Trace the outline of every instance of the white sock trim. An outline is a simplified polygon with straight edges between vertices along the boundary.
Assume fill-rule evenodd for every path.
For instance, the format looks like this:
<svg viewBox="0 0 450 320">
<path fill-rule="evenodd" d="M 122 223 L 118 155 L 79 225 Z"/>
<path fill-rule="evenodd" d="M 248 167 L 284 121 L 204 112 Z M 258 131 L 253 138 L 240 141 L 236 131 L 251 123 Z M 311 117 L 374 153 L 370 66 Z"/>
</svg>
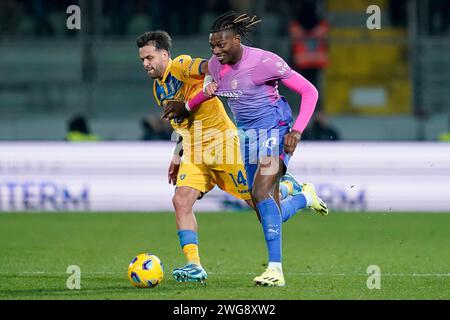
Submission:
<svg viewBox="0 0 450 320">
<path fill-rule="evenodd" d="M 268 268 L 274 268 L 278 269 L 282 274 L 282 263 L 280 262 L 270 262 L 269 261 Z"/>
<path fill-rule="evenodd" d="M 309 196 L 309 194 L 302 191 L 301 194 L 303 194 L 305 196 L 307 204 L 307 206 L 310 206 L 312 204 L 313 200 L 311 196 L 310 194 Z"/>
</svg>

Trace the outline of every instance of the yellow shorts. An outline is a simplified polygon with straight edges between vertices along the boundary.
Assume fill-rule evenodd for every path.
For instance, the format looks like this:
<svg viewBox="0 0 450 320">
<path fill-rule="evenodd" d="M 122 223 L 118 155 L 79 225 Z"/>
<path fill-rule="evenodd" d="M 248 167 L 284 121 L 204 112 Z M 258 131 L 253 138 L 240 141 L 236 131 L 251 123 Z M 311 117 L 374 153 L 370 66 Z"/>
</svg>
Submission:
<svg viewBox="0 0 450 320">
<path fill-rule="evenodd" d="M 177 187 L 187 186 L 198 190 L 204 194 L 213 189 L 216 185 L 224 191 L 242 200 L 250 200 L 251 196 L 249 191 L 245 169 L 241 157 L 238 136 L 227 140 L 224 144 L 211 148 L 203 148 L 200 156 L 196 157 L 190 156 L 185 154 L 178 173 L 177 180 Z M 187 158 L 191 159 L 188 162 Z"/>
</svg>

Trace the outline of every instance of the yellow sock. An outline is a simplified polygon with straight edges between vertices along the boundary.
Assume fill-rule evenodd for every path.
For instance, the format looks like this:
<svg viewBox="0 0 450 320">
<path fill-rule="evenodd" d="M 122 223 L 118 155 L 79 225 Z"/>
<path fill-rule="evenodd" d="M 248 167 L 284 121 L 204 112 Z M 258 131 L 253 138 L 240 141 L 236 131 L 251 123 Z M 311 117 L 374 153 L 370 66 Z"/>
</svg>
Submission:
<svg viewBox="0 0 450 320">
<path fill-rule="evenodd" d="M 198 245 L 194 244 L 188 244 L 184 246 L 183 247 L 183 251 L 188 261 L 188 263 L 192 263 L 195 264 L 200 265 L 200 259 L 198 251 Z"/>
</svg>

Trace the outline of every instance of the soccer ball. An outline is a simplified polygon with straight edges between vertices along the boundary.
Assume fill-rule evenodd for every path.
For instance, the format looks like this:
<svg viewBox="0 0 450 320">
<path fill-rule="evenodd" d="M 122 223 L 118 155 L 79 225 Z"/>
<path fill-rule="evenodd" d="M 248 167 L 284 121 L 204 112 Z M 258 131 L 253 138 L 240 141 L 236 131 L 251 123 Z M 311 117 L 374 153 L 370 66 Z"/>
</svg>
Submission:
<svg viewBox="0 0 450 320">
<path fill-rule="evenodd" d="M 142 253 L 133 258 L 128 267 L 128 277 L 134 286 L 141 288 L 152 288 L 158 285 L 163 279 L 163 264 L 157 256 L 147 253 Z"/>
</svg>

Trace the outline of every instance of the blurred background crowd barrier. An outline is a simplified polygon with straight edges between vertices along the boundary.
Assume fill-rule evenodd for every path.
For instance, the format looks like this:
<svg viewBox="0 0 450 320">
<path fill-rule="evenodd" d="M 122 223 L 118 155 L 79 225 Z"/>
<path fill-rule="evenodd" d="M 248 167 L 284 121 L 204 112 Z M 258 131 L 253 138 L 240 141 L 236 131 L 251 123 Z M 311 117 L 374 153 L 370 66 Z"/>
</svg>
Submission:
<svg viewBox="0 0 450 320">
<path fill-rule="evenodd" d="M 61 142 L 0 142 L 0 211 L 118 211 L 122 212 L 137 211 L 173 211 L 172 199 L 175 187 L 167 183 L 167 169 L 173 145 L 168 141 L 144 142 L 117 141 L 73 144 Z M 289 172 L 303 181 L 312 181 L 321 197 L 328 205 L 331 210 L 361 212 L 369 211 L 384 212 L 444 212 L 450 209 L 450 149 L 445 143 L 393 142 L 303 142 L 289 163 Z M 215 187 L 200 201 L 195 204 L 195 209 L 200 211 L 249 210 L 244 202 Z"/>
</svg>

